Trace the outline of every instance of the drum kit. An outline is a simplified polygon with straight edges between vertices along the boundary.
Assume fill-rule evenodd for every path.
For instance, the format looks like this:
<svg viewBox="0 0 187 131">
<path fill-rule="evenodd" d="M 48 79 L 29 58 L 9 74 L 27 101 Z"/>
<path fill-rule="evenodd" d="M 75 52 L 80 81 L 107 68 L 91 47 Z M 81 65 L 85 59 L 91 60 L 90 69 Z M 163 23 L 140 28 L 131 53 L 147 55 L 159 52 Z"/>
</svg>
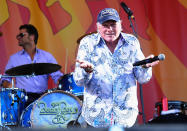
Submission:
<svg viewBox="0 0 187 131">
<path fill-rule="evenodd" d="M 85 128 L 84 127 L 88 126 L 81 116 L 82 105 L 83 93 L 84 88 L 76 85 L 73 79 L 73 74 L 68 74 L 64 75 L 60 81 L 58 87 L 48 91 L 42 95 L 39 99 L 35 101 L 25 108 L 25 104 L 27 100 L 27 93 L 21 89 L 15 88 L 13 78 L 20 77 L 31 77 L 37 75 L 42 75 L 51 73 L 55 72 L 61 68 L 61 66 L 57 64 L 47 63 L 35 63 L 31 64 L 28 64 L 15 67 L 10 69 L 5 72 L 8 75 L 0 75 L 0 78 L 12 77 L 12 88 L 1 88 L 0 93 L 0 127 L 5 127 L 9 128 L 13 127 L 40 128 L 62 128 L 77 127 L 77 126 Z"/>
</svg>

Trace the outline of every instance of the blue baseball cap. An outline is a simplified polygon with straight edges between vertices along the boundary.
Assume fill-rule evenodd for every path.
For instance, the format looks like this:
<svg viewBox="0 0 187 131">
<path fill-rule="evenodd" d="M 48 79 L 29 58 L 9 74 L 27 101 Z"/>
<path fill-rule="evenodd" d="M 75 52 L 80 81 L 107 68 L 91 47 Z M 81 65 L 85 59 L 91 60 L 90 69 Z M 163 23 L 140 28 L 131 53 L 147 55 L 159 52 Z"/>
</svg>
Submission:
<svg viewBox="0 0 187 131">
<path fill-rule="evenodd" d="M 97 22 L 101 23 L 102 24 L 107 21 L 109 20 L 113 20 L 117 22 L 118 21 L 120 20 L 119 14 L 118 13 L 115 9 L 111 8 L 106 8 L 102 10 L 101 10 L 97 17 Z"/>
</svg>

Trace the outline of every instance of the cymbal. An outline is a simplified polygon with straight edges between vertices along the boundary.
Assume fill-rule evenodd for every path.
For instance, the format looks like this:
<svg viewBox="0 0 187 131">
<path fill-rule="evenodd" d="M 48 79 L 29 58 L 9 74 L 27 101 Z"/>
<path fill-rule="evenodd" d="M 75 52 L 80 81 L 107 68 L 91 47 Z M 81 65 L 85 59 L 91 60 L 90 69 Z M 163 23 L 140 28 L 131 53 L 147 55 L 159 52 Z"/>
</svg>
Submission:
<svg viewBox="0 0 187 131">
<path fill-rule="evenodd" d="M 31 64 L 28 64 L 22 65 L 15 67 L 12 68 L 5 71 L 6 74 L 14 76 L 27 75 L 42 75 L 52 73 L 57 71 L 61 69 L 61 66 L 57 64 L 49 63 L 35 63 Z"/>
</svg>

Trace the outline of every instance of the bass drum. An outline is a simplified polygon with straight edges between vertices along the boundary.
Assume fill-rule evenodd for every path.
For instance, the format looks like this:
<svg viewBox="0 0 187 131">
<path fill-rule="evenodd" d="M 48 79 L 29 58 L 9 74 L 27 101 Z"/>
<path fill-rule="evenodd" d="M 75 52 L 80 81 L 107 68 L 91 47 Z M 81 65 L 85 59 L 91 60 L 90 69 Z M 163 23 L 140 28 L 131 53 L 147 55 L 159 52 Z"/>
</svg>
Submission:
<svg viewBox="0 0 187 131">
<path fill-rule="evenodd" d="M 29 105 L 23 112 L 20 119 L 20 124 L 22 127 L 41 128 L 62 128 L 75 127 L 79 126 L 84 128 L 87 124 L 86 123 L 81 116 L 82 103 L 80 101 L 77 97 L 73 95 L 63 91 L 56 90 L 56 91 L 51 92 L 43 95 L 37 100 Z"/>
</svg>

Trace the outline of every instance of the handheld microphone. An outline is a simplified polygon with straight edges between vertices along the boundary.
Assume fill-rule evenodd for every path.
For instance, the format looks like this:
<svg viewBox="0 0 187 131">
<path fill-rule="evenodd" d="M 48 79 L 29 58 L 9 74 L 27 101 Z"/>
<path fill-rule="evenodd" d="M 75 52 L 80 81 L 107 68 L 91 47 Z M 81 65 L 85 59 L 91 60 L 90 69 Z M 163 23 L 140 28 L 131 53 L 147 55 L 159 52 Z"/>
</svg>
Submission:
<svg viewBox="0 0 187 131">
<path fill-rule="evenodd" d="M 134 66 L 138 66 L 148 64 L 146 63 L 151 63 L 158 60 L 162 60 L 162 62 L 165 58 L 165 55 L 164 54 L 160 54 L 157 56 L 152 57 L 154 58 L 143 59 L 145 60 L 135 62 L 133 65 Z"/>
<path fill-rule="evenodd" d="M 120 3 L 120 4 L 124 10 L 127 14 L 129 16 L 132 18 L 134 18 L 133 13 L 130 9 L 131 8 L 127 8 L 129 7 L 123 2 Z"/>
</svg>

